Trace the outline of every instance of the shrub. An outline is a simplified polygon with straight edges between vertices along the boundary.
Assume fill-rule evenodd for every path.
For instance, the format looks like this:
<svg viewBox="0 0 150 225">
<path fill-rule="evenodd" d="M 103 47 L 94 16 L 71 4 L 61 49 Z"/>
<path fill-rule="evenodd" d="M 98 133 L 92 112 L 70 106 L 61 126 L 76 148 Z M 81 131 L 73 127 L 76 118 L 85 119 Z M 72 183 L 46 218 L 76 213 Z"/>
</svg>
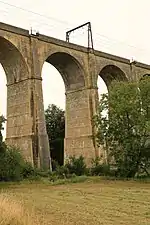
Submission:
<svg viewBox="0 0 150 225">
<path fill-rule="evenodd" d="M 100 160 L 101 159 L 97 158 L 93 160 L 92 161 L 91 173 L 92 177 L 94 175 L 100 176 L 101 175 L 107 176 L 112 175 L 111 171 L 110 166 L 109 164 L 103 163 L 101 165 Z"/>
<path fill-rule="evenodd" d="M 0 151 L 0 181 L 19 181 L 25 178 L 32 176 L 32 177 L 36 175 L 36 172 L 30 163 L 25 161 L 23 157 L 20 153 L 18 149 L 14 147 L 10 147 L 6 146 L 5 149 L 2 150 L 4 151 Z"/>
<path fill-rule="evenodd" d="M 72 176 L 70 179 L 70 183 L 81 183 L 87 180 L 87 176 Z"/>
<path fill-rule="evenodd" d="M 67 166 L 57 166 L 55 171 L 57 175 L 60 179 L 63 178 L 68 178 L 69 176 L 69 170 Z"/>
<path fill-rule="evenodd" d="M 57 161 L 53 159 L 51 161 L 52 167 L 52 171 L 56 170 L 56 169 L 59 165 Z"/>
<path fill-rule="evenodd" d="M 22 174 L 25 162 L 24 162 L 23 158 L 20 153 L 19 153 L 17 149 L 13 148 L 7 147 L 5 151 L 1 152 L 0 153 L 0 181 L 18 181 L 23 179 L 23 174 Z"/>
<path fill-rule="evenodd" d="M 72 157 L 70 157 L 68 162 L 67 162 L 65 166 L 68 168 L 70 174 L 74 174 L 73 173 L 78 176 L 80 176 L 86 174 L 86 164 L 85 164 L 83 156 L 78 157 L 80 158 L 75 158 L 74 156 Z"/>
<path fill-rule="evenodd" d="M 52 182 L 54 182 L 59 179 L 58 175 L 57 175 L 56 171 L 54 171 L 50 173 L 49 180 Z"/>
<path fill-rule="evenodd" d="M 110 166 L 106 164 L 100 164 L 95 167 L 92 167 L 91 170 L 91 175 L 99 175 L 97 176 L 102 175 L 107 176 L 111 174 L 110 171 Z"/>
<path fill-rule="evenodd" d="M 45 171 L 38 168 L 35 170 L 35 176 L 45 177 L 49 177 L 50 173 L 50 171 Z"/>
<path fill-rule="evenodd" d="M 31 164 L 32 163 L 26 162 L 24 162 L 22 170 L 22 174 L 23 178 L 29 178 L 31 176 L 36 176 L 37 175 L 37 171 L 35 170 Z"/>
</svg>

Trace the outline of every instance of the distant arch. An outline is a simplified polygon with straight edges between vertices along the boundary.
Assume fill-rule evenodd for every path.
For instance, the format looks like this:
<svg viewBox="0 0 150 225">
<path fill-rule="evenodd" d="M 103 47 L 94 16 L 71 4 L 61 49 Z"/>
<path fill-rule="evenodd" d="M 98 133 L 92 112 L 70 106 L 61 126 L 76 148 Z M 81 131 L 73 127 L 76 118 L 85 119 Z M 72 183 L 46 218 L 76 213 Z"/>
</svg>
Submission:
<svg viewBox="0 0 150 225">
<path fill-rule="evenodd" d="M 99 75 L 104 81 L 108 89 L 112 81 L 116 80 L 117 81 L 126 81 L 128 80 L 124 72 L 118 67 L 114 65 L 108 65 L 104 67 L 103 67 L 99 74 Z"/>
</svg>

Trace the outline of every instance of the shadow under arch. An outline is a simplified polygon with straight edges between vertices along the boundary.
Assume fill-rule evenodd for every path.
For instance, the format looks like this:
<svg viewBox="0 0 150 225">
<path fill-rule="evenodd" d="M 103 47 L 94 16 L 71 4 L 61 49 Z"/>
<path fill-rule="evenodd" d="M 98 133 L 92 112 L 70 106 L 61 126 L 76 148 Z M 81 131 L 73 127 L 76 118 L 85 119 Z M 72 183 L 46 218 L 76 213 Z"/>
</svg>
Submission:
<svg viewBox="0 0 150 225">
<path fill-rule="evenodd" d="M 124 72 L 118 67 L 114 65 L 108 65 L 104 67 L 103 67 L 99 74 L 99 75 L 104 81 L 107 87 L 108 90 L 109 88 L 109 87 L 113 81 L 128 81 L 128 80 Z"/>
</svg>

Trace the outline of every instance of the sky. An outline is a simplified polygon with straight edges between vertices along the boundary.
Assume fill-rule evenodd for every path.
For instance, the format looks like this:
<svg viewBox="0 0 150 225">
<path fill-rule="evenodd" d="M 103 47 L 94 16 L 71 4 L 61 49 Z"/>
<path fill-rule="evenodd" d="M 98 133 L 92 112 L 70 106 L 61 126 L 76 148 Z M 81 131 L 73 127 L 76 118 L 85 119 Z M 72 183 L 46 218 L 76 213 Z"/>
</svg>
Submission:
<svg viewBox="0 0 150 225">
<path fill-rule="evenodd" d="M 89 0 L 54 0 L 12 0 L 0 0 L 0 22 L 3 22 L 30 30 L 30 28 L 37 30 L 42 34 L 43 34 L 65 40 L 65 33 L 66 31 L 84 23 L 90 21 L 92 25 L 94 48 L 98 50 L 131 59 L 134 58 L 135 60 L 150 64 L 150 31 L 148 22 L 150 21 L 150 15 L 149 11 L 150 7 L 150 0 L 144 0 Z M 60 74 L 52 65 L 45 63 L 42 70 L 43 86 L 44 106 L 46 109 L 48 105 L 53 103 L 64 109 L 65 109 L 65 90 L 63 81 Z M 0 99 L 0 114 L 6 115 L 6 77 L 2 66 L 0 66 L 0 73 L 1 77 L 0 82 L 0 88 L 1 92 Z M 82 45 L 87 46 L 87 29 L 81 29 L 70 35 L 70 41 Z M 98 83 L 99 93 L 103 93 L 107 91 L 106 87 L 103 81 L 99 78 Z"/>
</svg>

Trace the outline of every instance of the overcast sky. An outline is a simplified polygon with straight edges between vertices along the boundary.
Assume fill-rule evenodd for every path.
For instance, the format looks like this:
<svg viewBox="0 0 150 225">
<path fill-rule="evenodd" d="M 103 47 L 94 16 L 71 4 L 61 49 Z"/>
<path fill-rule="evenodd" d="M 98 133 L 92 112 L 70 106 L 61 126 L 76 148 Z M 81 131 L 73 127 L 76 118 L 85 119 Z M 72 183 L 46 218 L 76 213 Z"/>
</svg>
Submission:
<svg viewBox="0 0 150 225">
<path fill-rule="evenodd" d="M 150 9 L 150 0 L 71 0 L 8 0 L 0 1 L 0 21 L 27 29 L 32 27 L 41 33 L 65 40 L 65 33 L 67 30 L 79 25 L 88 21 L 92 22 L 92 27 L 94 43 L 94 47 L 99 50 L 124 57 L 130 58 L 132 57 L 139 61 L 150 64 L 150 31 L 149 27 L 150 15 L 149 11 Z M 45 109 L 48 104 L 54 103 L 64 109 L 65 105 L 64 85 L 61 76 L 55 68 L 46 63 L 43 65 L 42 77 L 43 75 L 44 101 Z M 1 76 L 0 83 L 0 88 L 1 92 L 0 99 L 0 114 L 6 115 L 6 78 L 2 67 L 0 67 L 0 72 Z M 87 33 L 85 29 L 74 33 L 71 37 L 71 41 L 75 43 L 81 44 L 86 46 L 87 42 Z M 100 92 L 105 92 L 107 87 L 101 82 L 99 82 L 99 88 Z M 37 14 L 42 14 L 42 16 Z"/>
</svg>

